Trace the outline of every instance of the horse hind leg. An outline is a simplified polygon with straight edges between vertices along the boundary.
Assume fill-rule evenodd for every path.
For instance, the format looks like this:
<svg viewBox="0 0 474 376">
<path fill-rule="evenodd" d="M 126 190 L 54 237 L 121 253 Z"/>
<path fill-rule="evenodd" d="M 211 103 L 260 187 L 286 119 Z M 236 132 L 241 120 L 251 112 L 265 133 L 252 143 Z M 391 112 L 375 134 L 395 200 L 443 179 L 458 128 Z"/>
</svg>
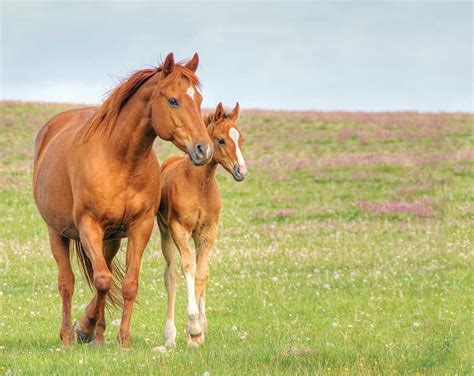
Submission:
<svg viewBox="0 0 474 376">
<path fill-rule="evenodd" d="M 71 267 L 71 263 L 69 255 L 69 239 L 58 234 L 50 228 L 48 228 L 50 245 L 52 253 L 58 267 L 58 287 L 62 300 L 62 308 L 63 312 L 62 317 L 62 324 L 60 330 L 60 337 L 64 347 L 68 347 L 72 345 L 73 332 L 71 322 L 71 318 L 72 298 L 74 290 L 74 275 Z"/>
<path fill-rule="evenodd" d="M 176 344 L 176 328 L 174 320 L 174 314 L 176 294 L 178 285 L 178 278 L 176 258 L 176 248 L 167 230 L 160 227 L 161 235 L 161 247 L 166 263 L 166 267 L 164 275 L 164 280 L 167 293 L 167 303 L 166 320 L 164 332 L 165 338 L 165 346 L 170 347 L 174 347 Z"/>
</svg>

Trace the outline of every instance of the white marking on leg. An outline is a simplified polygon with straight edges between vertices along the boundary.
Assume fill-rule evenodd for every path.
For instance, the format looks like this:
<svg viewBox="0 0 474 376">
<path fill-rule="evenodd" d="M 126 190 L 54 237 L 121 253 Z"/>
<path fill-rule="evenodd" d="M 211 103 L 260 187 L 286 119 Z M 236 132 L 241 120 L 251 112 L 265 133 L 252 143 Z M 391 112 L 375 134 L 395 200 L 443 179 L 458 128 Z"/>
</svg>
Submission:
<svg viewBox="0 0 474 376">
<path fill-rule="evenodd" d="M 199 313 L 198 307 L 195 298 L 195 278 L 193 274 L 189 273 L 185 273 L 185 277 L 187 289 L 188 302 L 187 313 L 189 317 L 193 316 L 197 317 Z"/>
<path fill-rule="evenodd" d="M 207 327 L 207 320 L 205 310 L 205 299 L 202 297 L 200 297 L 199 302 L 199 320 L 202 330 L 205 331 Z"/>
<path fill-rule="evenodd" d="M 235 128 L 231 127 L 229 131 L 229 135 L 230 137 L 234 142 L 236 150 L 236 154 L 239 166 L 245 169 L 246 171 L 246 164 L 240 149 L 238 142 L 240 136 L 239 131 Z"/>
<path fill-rule="evenodd" d="M 187 89 L 186 93 L 193 101 L 194 99 L 195 91 L 193 87 L 191 86 Z"/>
<path fill-rule="evenodd" d="M 165 346 L 175 346 L 176 342 L 176 329 L 174 321 L 174 319 L 172 320 L 167 319 L 166 321 L 165 328 Z"/>
<path fill-rule="evenodd" d="M 195 297 L 195 277 L 194 273 L 189 273 L 185 273 L 185 278 L 187 287 L 188 303 L 187 309 L 188 321 L 188 333 L 191 335 L 199 335 L 202 331 L 201 327 L 198 320 L 199 316 L 199 312 Z M 193 345 L 193 344 L 188 341 L 188 344 Z"/>
<path fill-rule="evenodd" d="M 199 303 L 199 311 L 200 315 L 205 315 L 205 300 L 201 297 L 200 296 Z"/>
</svg>

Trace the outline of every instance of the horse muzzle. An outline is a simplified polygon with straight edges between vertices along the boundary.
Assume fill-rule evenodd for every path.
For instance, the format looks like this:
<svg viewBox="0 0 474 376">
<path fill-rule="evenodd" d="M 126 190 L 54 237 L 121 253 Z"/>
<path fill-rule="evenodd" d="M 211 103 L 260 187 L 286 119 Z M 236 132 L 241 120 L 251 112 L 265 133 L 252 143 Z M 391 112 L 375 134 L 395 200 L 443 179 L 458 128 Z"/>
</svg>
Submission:
<svg viewBox="0 0 474 376">
<path fill-rule="evenodd" d="M 187 152 L 193 165 L 199 166 L 207 164 L 211 159 L 213 155 L 213 147 L 211 143 L 205 142 L 198 142 L 194 144 L 187 146 Z"/>
<path fill-rule="evenodd" d="M 240 181 L 239 182 L 244 180 L 248 172 L 247 167 L 245 166 L 241 166 L 237 164 L 235 164 L 232 169 L 232 175 L 236 181 Z"/>
</svg>

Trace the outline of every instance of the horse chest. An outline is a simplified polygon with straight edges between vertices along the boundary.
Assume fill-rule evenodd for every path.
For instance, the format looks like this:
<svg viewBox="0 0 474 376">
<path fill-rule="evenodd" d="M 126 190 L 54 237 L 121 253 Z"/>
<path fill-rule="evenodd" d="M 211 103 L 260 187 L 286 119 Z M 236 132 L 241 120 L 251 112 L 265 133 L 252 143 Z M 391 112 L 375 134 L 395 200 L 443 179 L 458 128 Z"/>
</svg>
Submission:
<svg viewBox="0 0 474 376">
<path fill-rule="evenodd" d="M 103 195 L 101 199 L 95 203 L 94 208 L 88 208 L 87 212 L 94 212 L 93 216 L 110 232 L 121 232 L 128 228 L 132 222 L 137 221 L 144 215 L 148 214 L 152 215 L 155 211 L 153 206 L 149 206 L 151 202 L 158 202 L 159 191 L 155 190 L 148 190 L 138 191 L 129 186 L 124 186 L 123 188 L 115 190 L 109 190 L 109 195 Z"/>
</svg>

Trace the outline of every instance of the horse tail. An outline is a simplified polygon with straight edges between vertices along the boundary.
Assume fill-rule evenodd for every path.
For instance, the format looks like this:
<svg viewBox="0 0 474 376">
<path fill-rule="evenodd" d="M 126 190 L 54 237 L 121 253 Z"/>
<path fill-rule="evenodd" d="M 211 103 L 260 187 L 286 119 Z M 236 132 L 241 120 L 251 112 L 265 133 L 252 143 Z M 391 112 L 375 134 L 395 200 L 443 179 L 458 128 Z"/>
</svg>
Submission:
<svg viewBox="0 0 474 376">
<path fill-rule="evenodd" d="M 112 288 L 109 291 L 107 295 L 107 308 L 119 308 L 123 306 L 122 284 L 125 274 L 125 269 L 122 263 L 118 259 L 114 259 L 111 264 L 111 270 L 113 278 Z"/>
<path fill-rule="evenodd" d="M 122 282 L 124 278 L 125 273 L 123 265 L 116 259 L 112 261 L 110 269 L 113 279 L 111 288 L 107 294 L 107 309 L 121 307 L 123 304 L 123 299 L 121 291 Z M 94 292 L 93 271 L 93 267 L 84 247 L 80 241 L 81 240 L 74 240 L 74 247 L 78 262 L 79 265 L 82 272 L 90 289 Z"/>
</svg>

